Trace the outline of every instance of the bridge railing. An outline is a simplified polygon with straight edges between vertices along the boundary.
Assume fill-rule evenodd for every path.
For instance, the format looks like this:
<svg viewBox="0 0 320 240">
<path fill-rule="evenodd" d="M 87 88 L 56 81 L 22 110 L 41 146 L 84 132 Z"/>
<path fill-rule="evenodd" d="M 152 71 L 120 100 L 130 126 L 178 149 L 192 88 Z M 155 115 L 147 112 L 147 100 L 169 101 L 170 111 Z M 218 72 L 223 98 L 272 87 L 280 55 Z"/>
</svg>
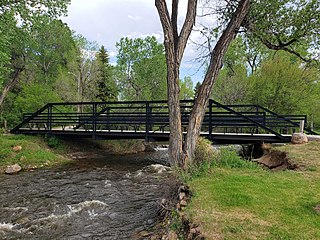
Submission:
<svg viewBox="0 0 320 240">
<path fill-rule="evenodd" d="M 24 114 L 23 120 L 18 126 L 11 130 L 11 132 L 39 133 L 68 132 L 81 133 L 85 132 L 93 137 L 110 132 L 121 134 L 131 132 L 142 135 L 147 139 L 154 133 L 169 133 L 169 118 L 167 101 L 127 101 L 125 102 L 87 102 L 65 103 L 49 103 L 34 113 Z M 256 105 L 223 105 L 210 99 L 205 115 L 201 131 L 210 135 L 217 132 L 224 133 L 272 133 L 281 139 L 284 130 L 293 132 L 299 129 L 299 121 L 302 119 L 306 121 L 306 115 L 279 115 L 260 106 Z M 181 119 L 183 131 L 185 131 L 189 121 L 190 112 L 193 105 L 193 101 L 181 101 Z"/>
</svg>

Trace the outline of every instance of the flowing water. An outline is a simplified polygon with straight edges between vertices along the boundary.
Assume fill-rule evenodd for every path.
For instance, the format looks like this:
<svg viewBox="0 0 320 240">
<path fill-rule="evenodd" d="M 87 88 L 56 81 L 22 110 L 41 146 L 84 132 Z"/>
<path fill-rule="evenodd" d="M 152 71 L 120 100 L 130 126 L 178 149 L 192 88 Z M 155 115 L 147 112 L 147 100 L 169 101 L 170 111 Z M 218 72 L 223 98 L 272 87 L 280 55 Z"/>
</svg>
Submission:
<svg viewBox="0 0 320 240">
<path fill-rule="evenodd" d="M 66 239 L 70 240 L 89 239 L 135 239 L 138 231 L 151 231 L 157 221 L 157 212 L 160 200 L 171 190 L 167 179 L 171 179 L 170 173 L 156 163 L 166 161 L 168 155 L 164 150 L 153 153 L 138 154 L 133 156 L 113 156 L 97 159 L 90 159 L 78 160 L 73 164 L 62 169 L 38 170 L 31 172 L 23 172 L 17 175 L 0 175 L 0 239 Z"/>
</svg>

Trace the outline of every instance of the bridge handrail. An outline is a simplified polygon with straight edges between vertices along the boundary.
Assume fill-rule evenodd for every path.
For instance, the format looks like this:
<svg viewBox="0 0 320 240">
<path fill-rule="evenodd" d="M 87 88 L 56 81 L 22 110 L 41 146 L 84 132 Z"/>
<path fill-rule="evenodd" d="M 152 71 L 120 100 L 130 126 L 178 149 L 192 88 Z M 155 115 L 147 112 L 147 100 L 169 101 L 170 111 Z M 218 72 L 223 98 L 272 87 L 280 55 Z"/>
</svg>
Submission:
<svg viewBox="0 0 320 240">
<path fill-rule="evenodd" d="M 87 102 L 49 103 L 34 113 L 25 115 L 21 123 L 11 130 L 13 134 L 29 122 L 30 130 L 33 123 L 39 129 L 44 123 L 44 130 L 51 133 L 52 127 L 64 127 L 69 124 L 75 130 L 83 126 L 87 127 L 90 123 L 93 136 L 95 136 L 97 128 L 101 128 L 103 124 L 117 124 L 116 119 L 119 122 L 118 127 L 132 121 L 128 127 L 135 125 L 144 128 L 147 140 L 149 132 L 153 131 L 153 127 L 167 127 L 169 121 L 167 100 L 162 101 L 134 101 L 112 102 Z M 281 128 L 296 128 L 300 125 L 296 122 L 301 118 L 306 120 L 306 115 L 281 115 L 271 111 L 261 106 L 249 104 L 243 105 L 224 105 L 210 98 L 203 122 L 204 129 L 211 135 L 213 128 L 220 130 L 222 126 L 237 130 L 237 126 L 245 128 L 251 131 L 255 129 L 262 129 L 266 132 L 273 134 L 278 138 L 284 140 L 284 137 L 281 133 Z M 190 115 L 190 109 L 193 106 L 194 100 L 181 100 L 181 115 L 184 128 L 187 123 Z M 79 105 L 87 105 L 87 107 L 83 107 L 84 113 L 75 113 L 75 108 L 68 106 L 76 106 Z M 104 123 L 101 119 L 108 118 Z"/>
<path fill-rule="evenodd" d="M 294 122 L 287 118 L 286 115 L 284 115 L 278 114 L 262 106 L 258 105 L 257 106 L 257 107 L 265 111 L 266 112 L 270 113 L 270 114 L 282 119 L 287 122 L 292 124 L 293 125 L 297 127 L 300 127 L 299 123 Z M 317 135 L 317 133 L 316 133 L 310 129 L 306 127 L 304 127 L 304 130 L 308 132 L 306 133 Z M 305 115 L 304 114 L 305 118 L 305 123 L 307 120 L 307 116 Z"/>
<path fill-rule="evenodd" d="M 48 109 L 51 104 L 49 103 L 47 104 L 38 110 L 30 116 L 29 117 L 25 119 L 19 124 L 14 128 L 10 130 L 10 133 L 14 133 L 19 130 L 19 128 L 26 124 L 27 123 L 31 120 L 36 116 L 38 115 L 47 109 Z"/>
<path fill-rule="evenodd" d="M 245 119 L 253 123 L 257 126 L 262 127 L 260 128 L 264 129 L 273 134 L 279 138 L 283 140 L 285 140 L 285 139 L 282 135 L 270 128 L 269 128 L 266 126 L 245 116 L 245 115 L 239 113 L 231 108 L 228 107 L 221 104 L 214 100 L 210 99 L 209 101 L 209 105 L 213 103 L 222 108 L 230 112 L 232 112 L 237 115 L 241 116 Z"/>
</svg>

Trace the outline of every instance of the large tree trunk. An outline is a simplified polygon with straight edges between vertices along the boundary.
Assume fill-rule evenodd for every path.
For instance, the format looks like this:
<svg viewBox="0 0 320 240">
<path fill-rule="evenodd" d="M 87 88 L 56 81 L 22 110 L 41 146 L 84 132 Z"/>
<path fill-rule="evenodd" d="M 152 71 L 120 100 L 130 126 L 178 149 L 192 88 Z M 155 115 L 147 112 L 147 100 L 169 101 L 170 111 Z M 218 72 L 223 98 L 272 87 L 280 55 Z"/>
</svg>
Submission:
<svg viewBox="0 0 320 240">
<path fill-rule="evenodd" d="M 197 0 L 188 0 L 188 7 L 185 21 L 181 30 L 180 34 L 178 34 L 177 25 L 178 6 L 179 0 L 172 0 L 172 7 L 171 20 L 170 18 L 167 6 L 165 0 L 155 0 L 155 4 L 157 8 L 162 26 L 163 27 L 167 66 L 168 100 L 170 128 L 169 156 L 172 164 L 187 169 L 194 157 L 194 153 L 197 140 L 200 134 L 201 126 L 205 112 L 211 93 L 213 84 L 216 79 L 221 68 L 223 59 L 229 45 L 236 35 L 249 9 L 249 0 L 240 0 L 239 4 L 228 25 L 219 40 L 211 54 L 210 64 L 204 80 L 200 88 L 195 102 L 190 115 L 190 119 L 187 131 L 185 142 L 183 144 L 183 136 L 181 126 L 181 117 L 179 95 L 179 70 L 182 58 L 186 45 L 194 24 L 196 16 Z"/>
<path fill-rule="evenodd" d="M 170 18 L 167 6 L 165 0 L 154 0 L 159 14 L 164 34 L 164 42 L 166 54 L 167 72 L 168 103 L 170 128 L 169 153 L 169 157 L 172 165 L 182 167 L 184 164 L 185 155 L 182 148 L 183 144 L 183 138 L 181 122 L 181 118 L 179 94 L 179 70 L 183 54 L 189 37 L 195 22 L 197 4 L 197 0 L 188 0 L 188 7 L 185 21 L 179 35 L 178 34 L 177 24 L 178 8 L 178 0 L 172 0 L 172 9 L 171 20 Z"/>
<path fill-rule="evenodd" d="M 230 44 L 235 37 L 243 21 L 249 10 L 249 0 L 241 0 L 238 6 L 229 23 L 219 39 L 215 47 L 211 53 L 210 63 L 203 82 L 198 92 L 198 94 L 191 112 L 188 126 L 187 130 L 187 134 L 184 145 L 184 150 L 187 154 L 186 162 L 186 166 L 191 165 L 193 159 L 197 140 L 200 134 L 201 127 L 205 113 L 211 94 L 213 85 L 218 76 L 220 70 L 222 66 L 223 59 L 228 48 Z"/>
</svg>

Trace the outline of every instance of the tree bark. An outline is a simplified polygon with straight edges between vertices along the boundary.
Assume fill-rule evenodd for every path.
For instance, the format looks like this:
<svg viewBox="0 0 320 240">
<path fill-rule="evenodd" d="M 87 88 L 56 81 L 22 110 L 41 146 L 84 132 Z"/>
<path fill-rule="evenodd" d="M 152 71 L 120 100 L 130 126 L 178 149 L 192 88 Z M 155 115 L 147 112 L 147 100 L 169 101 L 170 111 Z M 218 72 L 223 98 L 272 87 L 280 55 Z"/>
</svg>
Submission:
<svg viewBox="0 0 320 240">
<path fill-rule="evenodd" d="M 203 82 L 199 90 L 193 107 L 191 111 L 189 122 L 187 129 L 187 133 L 184 145 L 184 151 L 187 155 L 185 166 L 189 166 L 193 162 L 195 149 L 198 137 L 199 137 L 202 123 L 212 90 L 213 85 L 218 76 L 220 70 L 222 66 L 223 59 L 228 48 L 233 39 L 235 38 L 240 27 L 249 10 L 249 0 L 241 0 L 238 5 L 238 6 L 229 23 L 219 39 L 215 47 L 211 53 L 210 63 Z"/>
<path fill-rule="evenodd" d="M 179 86 L 179 70 L 183 53 L 194 24 L 196 16 L 197 0 L 188 0 L 188 7 L 185 21 L 181 30 L 180 35 L 178 33 L 177 24 L 178 4 L 179 0 L 172 0 L 172 9 L 171 20 L 170 18 L 166 2 L 165 0 L 155 0 L 155 4 L 158 11 L 164 34 L 164 42 L 166 55 L 167 71 L 168 106 L 169 114 L 170 139 L 169 142 L 169 157 L 172 165 L 177 166 L 183 166 L 184 164 L 185 155 L 182 148 L 183 144 L 183 136 L 181 122 L 181 116 L 179 94 L 180 91 Z"/>
</svg>

